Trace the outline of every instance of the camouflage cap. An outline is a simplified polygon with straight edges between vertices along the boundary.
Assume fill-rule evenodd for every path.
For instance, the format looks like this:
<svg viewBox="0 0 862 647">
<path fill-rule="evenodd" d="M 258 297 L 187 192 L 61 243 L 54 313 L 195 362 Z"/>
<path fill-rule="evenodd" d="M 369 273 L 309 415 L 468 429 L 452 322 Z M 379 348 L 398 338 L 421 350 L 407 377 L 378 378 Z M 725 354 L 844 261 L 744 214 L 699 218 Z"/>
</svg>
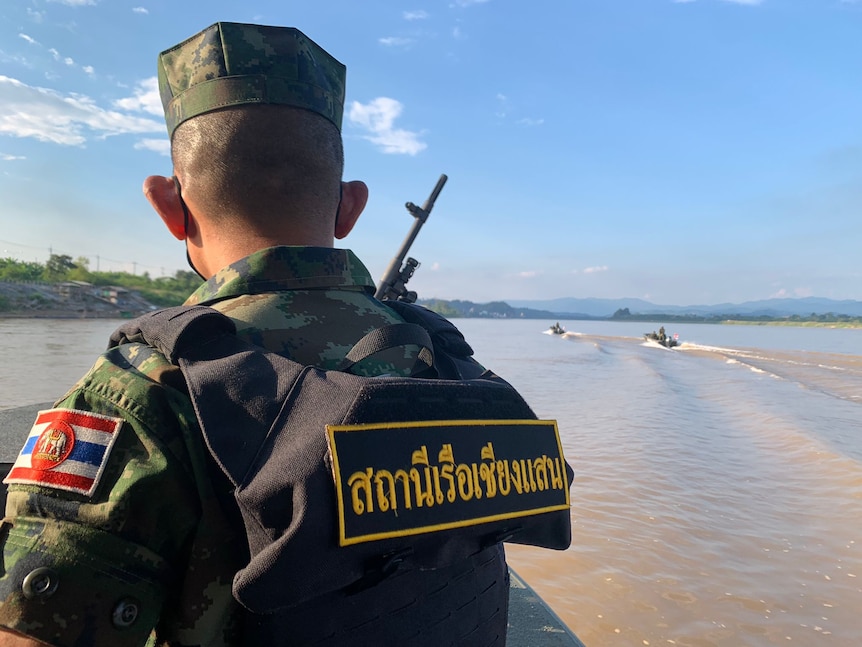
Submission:
<svg viewBox="0 0 862 647">
<path fill-rule="evenodd" d="M 308 109 L 326 117 L 340 130 L 344 103 L 346 67 L 296 28 L 218 22 L 176 46 L 161 53 L 158 59 L 158 80 L 169 136 L 185 120 L 217 109 L 244 104 L 278 104 Z"/>
</svg>

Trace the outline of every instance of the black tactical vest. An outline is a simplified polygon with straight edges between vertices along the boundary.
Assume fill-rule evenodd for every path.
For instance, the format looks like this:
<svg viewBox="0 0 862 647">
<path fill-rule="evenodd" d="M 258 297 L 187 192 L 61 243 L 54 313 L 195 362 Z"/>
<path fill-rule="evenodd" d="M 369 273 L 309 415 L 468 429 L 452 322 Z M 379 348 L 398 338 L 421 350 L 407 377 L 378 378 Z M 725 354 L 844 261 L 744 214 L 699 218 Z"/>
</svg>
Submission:
<svg viewBox="0 0 862 647">
<path fill-rule="evenodd" d="M 364 377 L 302 365 L 238 339 L 230 319 L 204 306 L 171 308 L 140 317 L 116 330 L 110 343 L 143 342 L 159 350 L 183 372 L 207 447 L 233 486 L 248 538 L 250 562 L 234 576 L 233 595 L 246 610 L 246 645 L 504 645 L 507 631 L 508 574 L 501 542 L 508 541 L 565 550 L 571 542 L 568 489 L 572 479 L 553 421 L 540 421 L 512 386 L 490 372 L 478 373 L 468 345 L 450 322 L 417 306 L 400 303 L 395 307 L 409 323 L 384 327 L 361 340 L 348 355 L 342 369 L 380 350 L 408 343 L 422 345 L 429 378 Z"/>
</svg>

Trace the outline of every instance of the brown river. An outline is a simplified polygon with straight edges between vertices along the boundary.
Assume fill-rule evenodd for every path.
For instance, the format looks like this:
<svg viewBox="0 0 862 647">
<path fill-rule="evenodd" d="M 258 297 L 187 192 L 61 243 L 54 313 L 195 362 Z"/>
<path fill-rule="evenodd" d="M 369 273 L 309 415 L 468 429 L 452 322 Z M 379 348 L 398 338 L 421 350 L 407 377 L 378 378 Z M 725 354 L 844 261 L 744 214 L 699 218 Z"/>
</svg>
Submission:
<svg viewBox="0 0 862 647">
<path fill-rule="evenodd" d="M 567 457 L 576 472 L 572 492 L 573 544 L 563 552 L 508 546 L 509 561 L 587 645 L 725 647 L 788 645 L 857 647 L 862 644 L 862 330 L 693 325 L 679 326 L 681 348 L 669 350 L 642 341 L 649 324 L 561 321 L 569 332 L 566 336 L 542 334 L 551 321 L 459 320 L 480 361 L 519 387 L 540 417 L 557 418 Z M 0 409 L 58 398 L 91 363 L 118 321 L 0 320 Z"/>
</svg>

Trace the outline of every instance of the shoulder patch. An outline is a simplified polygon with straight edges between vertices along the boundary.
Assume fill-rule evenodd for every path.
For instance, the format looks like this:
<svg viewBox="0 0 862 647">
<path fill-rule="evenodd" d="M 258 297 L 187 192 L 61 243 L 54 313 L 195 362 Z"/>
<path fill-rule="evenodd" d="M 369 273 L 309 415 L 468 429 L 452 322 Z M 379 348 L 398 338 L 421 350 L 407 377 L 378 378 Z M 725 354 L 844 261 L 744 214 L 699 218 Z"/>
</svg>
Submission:
<svg viewBox="0 0 862 647">
<path fill-rule="evenodd" d="M 7 484 L 34 485 L 64 490 L 91 497 L 98 484 L 123 421 L 119 418 L 88 412 L 69 409 L 52 409 L 40 411 L 27 439 L 12 468 L 2 483 Z"/>
<path fill-rule="evenodd" d="M 564 459 L 556 420 L 442 420 L 434 421 L 389 422 L 326 426 L 335 481 L 340 546 L 376 540 L 505 521 L 555 511 L 569 511 L 570 504 Z M 504 524 L 496 527 L 496 533 L 506 528 Z"/>
</svg>

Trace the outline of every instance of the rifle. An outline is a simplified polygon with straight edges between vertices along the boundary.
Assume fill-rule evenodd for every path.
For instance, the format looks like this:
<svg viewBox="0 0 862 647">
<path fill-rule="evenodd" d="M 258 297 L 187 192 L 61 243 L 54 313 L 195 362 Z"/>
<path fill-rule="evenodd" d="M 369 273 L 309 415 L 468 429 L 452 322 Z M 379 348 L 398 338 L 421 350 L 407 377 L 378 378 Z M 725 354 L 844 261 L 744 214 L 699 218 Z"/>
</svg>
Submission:
<svg viewBox="0 0 862 647">
<path fill-rule="evenodd" d="M 420 263 L 416 259 L 409 257 L 404 261 L 406 254 L 429 215 L 439 194 L 448 178 L 442 173 L 435 187 L 426 201 L 421 208 L 408 201 L 405 206 L 415 220 L 408 234 L 396 255 L 391 262 L 375 292 L 375 298 L 382 300 L 396 300 L 414 303 L 418 297 L 416 292 L 407 290 L 406 285 Z"/>
</svg>

